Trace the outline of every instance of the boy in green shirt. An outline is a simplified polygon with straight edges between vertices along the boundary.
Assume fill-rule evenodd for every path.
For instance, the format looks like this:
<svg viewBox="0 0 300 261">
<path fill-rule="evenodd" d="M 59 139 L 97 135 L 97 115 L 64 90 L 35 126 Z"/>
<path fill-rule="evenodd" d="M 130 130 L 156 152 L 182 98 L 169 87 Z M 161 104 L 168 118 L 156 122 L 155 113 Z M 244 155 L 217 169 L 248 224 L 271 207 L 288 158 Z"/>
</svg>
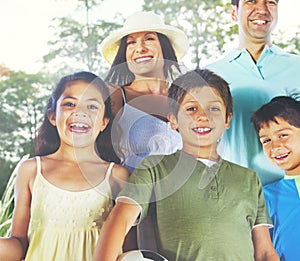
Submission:
<svg viewBox="0 0 300 261">
<path fill-rule="evenodd" d="M 94 259 L 104 261 L 115 261 L 120 252 L 125 235 L 134 224 L 138 223 L 148 214 L 153 218 L 158 252 L 171 261 L 177 261 L 255 260 L 279 260 L 271 242 L 268 230 L 269 217 L 266 210 L 261 184 L 255 172 L 222 159 L 217 153 L 217 144 L 225 129 L 229 128 L 232 115 L 232 100 L 228 85 L 223 79 L 208 70 L 197 69 L 177 78 L 170 87 L 169 94 L 170 113 L 168 117 L 172 127 L 180 132 L 183 142 L 182 150 L 170 155 L 162 156 L 151 156 L 144 160 L 131 176 L 127 184 L 119 195 L 116 204 L 104 225 L 101 231 L 99 240 Z"/>
</svg>

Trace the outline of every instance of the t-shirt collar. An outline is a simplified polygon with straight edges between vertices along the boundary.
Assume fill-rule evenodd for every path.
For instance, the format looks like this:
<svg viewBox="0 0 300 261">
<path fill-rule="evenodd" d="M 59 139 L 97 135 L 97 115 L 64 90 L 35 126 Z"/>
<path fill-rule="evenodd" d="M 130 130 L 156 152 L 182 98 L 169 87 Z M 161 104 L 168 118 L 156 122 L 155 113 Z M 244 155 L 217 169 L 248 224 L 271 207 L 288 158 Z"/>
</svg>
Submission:
<svg viewBox="0 0 300 261">
<path fill-rule="evenodd" d="M 285 179 L 289 180 L 294 179 L 295 183 L 298 193 L 299 199 L 300 197 L 300 174 L 295 176 L 285 175 L 284 178 Z"/>
</svg>

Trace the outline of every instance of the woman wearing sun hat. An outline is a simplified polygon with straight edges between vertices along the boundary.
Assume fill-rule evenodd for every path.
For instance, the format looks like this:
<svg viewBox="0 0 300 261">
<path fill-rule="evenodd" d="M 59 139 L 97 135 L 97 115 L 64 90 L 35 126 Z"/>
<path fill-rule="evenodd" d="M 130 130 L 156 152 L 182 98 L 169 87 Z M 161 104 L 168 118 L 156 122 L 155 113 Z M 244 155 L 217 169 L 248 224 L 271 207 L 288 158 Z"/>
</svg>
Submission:
<svg viewBox="0 0 300 261">
<path fill-rule="evenodd" d="M 114 149 L 121 160 L 131 171 L 136 168 L 141 159 L 147 155 L 172 153 L 181 147 L 181 139 L 178 133 L 172 130 L 166 122 L 167 106 L 167 95 L 169 83 L 181 72 L 178 61 L 186 52 L 188 48 L 188 40 L 184 32 L 176 27 L 165 24 L 160 16 L 152 12 L 136 12 L 127 18 L 122 28 L 112 33 L 102 41 L 100 48 L 103 56 L 111 66 L 105 80 L 110 84 L 112 92 L 112 101 L 113 111 L 116 117 L 111 130 Z"/>
<path fill-rule="evenodd" d="M 170 154 L 181 148 L 182 144 L 179 133 L 171 129 L 167 121 L 167 98 L 169 83 L 181 73 L 181 67 L 177 61 L 186 54 L 188 47 L 188 39 L 183 31 L 171 25 L 166 25 L 160 16 L 152 12 L 136 12 L 127 18 L 122 28 L 112 33 L 102 41 L 100 48 L 103 56 L 111 66 L 105 80 L 111 87 L 111 96 L 113 111 L 115 115 L 115 119 L 106 131 L 110 132 L 113 149 L 126 167 L 133 171 L 144 157 L 155 154 Z M 156 250 L 152 245 L 151 236 L 143 230 L 143 237 L 139 237 L 139 247 Z M 142 238 L 148 239 L 145 246 Z"/>
</svg>

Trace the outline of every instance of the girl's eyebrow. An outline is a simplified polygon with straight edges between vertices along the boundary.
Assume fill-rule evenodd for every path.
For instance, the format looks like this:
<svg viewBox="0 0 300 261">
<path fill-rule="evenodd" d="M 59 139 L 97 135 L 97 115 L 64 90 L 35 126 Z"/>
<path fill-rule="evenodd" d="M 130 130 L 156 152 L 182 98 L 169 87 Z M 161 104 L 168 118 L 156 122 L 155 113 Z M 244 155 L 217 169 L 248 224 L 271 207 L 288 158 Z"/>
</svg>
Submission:
<svg viewBox="0 0 300 261">
<path fill-rule="evenodd" d="M 68 99 L 79 100 L 81 100 L 73 96 L 67 95 L 69 96 L 65 96 L 63 99 L 63 100 Z M 90 101 L 94 101 L 100 103 L 102 103 L 96 98 L 90 98 L 86 100 Z"/>
</svg>

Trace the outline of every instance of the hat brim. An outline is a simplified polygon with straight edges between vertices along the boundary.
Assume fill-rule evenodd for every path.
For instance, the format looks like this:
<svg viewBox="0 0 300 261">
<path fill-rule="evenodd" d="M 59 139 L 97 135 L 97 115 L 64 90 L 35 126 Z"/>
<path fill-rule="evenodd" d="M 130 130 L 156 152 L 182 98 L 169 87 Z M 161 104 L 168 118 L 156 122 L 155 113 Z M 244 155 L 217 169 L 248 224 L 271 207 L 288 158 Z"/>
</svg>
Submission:
<svg viewBox="0 0 300 261">
<path fill-rule="evenodd" d="M 124 36 L 134 33 L 147 31 L 160 33 L 168 37 L 175 52 L 177 59 L 181 59 L 185 55 L 189 47 L 187 35 L 181 30 L 175 27 L 168 25 L 159 26 L 159 27 L 154 26 L 152 27 L 138 27 L 127 29 L 122 29 L 115 32 L 110 35 L 103 40 L 100 45 L 100 49 L 103 57 L 106 59 L 109 64 L 112 64 L 115 58 L 118 51 L 121 40 Z"/>
</svg>

